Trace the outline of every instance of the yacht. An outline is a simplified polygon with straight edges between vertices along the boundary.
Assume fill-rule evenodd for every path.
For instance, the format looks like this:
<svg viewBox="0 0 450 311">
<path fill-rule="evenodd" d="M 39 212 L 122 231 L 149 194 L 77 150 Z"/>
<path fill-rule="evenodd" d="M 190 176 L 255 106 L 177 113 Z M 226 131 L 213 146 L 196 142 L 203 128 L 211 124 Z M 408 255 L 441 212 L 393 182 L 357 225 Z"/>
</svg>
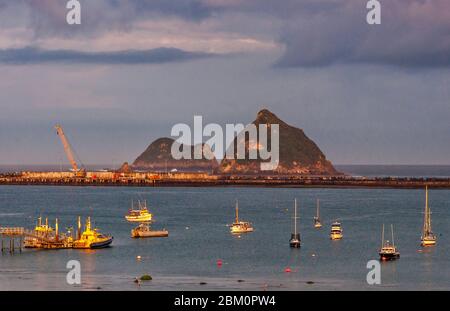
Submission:
<svg viewBox="0 0 450 311">
<path fill-rule="evenodd" d="M 431 226 L 431 211 L 428 205 L 428 188 L 426 185 L 426 194 L 424 220 L 423 229 L 421 239 L 421 246 L 425 247 L 429 246 L 433 246 L 436 245 L 437 240 L 436 236 L 433 232 Z"/>
<path fill-rule="evenodd" d="M 400 254 L 395 246 L 394 240 L 393 225 L 391 225 L 392 241 L 391 243 L 388 239 L 385 242 L 384 235 L 384 225 L 383 223 L 382 234 L 382 244 L 381 248 L 379 252 L 380 258 L 380 260 L 384 261 L 393 260 L 400 258 Z"/>
<path fill-rule="evenodd" d="M 294 203 L 294 218 L 293 216 L 294 222 L 294 230 L 292 234 L 291 232 L 291 238 L 289 242 L 291 248 L 300 248 L 301 245 L 300 234 L 297 229 L 297 219 L 300 217 L 297 217 L 297 201 L 295 198 Z"/>
<path fill-rule="evenodd" d="M 316 216 L 314 218 L 314 227 L 317 228 L 321 228 L 322 226 L 321 222 L 320 217 L 319 211 L 320 205 L 319 199 L 317 199 L 316 210 Z"/>
</svg>

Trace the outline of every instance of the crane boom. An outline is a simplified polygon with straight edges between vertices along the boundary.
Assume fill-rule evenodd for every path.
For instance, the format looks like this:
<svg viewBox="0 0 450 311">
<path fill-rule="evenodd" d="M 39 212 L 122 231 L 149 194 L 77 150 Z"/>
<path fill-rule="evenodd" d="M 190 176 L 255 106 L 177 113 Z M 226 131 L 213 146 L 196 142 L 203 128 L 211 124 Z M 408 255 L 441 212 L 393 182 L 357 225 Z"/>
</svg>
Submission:
<svg viewBox="0 0 450 311">
<path fill-rule="evenodd" d="M 74 172 L 76 173 L 76 172 L 80 171 L 79 169 L 76 161 L 71 147 L 66 137 L 62 128 L 58 123 L 55 127 L 55 128 L 60 139 L 63 145 L 65 152 Z"/>
</svg>

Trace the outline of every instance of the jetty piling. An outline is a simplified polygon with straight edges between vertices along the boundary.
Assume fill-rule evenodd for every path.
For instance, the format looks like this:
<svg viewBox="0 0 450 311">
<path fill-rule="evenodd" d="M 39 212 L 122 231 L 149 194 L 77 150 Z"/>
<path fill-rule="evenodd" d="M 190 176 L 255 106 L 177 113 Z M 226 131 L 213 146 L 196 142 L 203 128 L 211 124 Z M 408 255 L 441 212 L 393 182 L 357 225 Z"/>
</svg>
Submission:
<svg viewBox="0 0 450 311">
<path fill-rule="evenodd" d="M 17 249 L 21 254 L 22 250 L 22 237 L 18 234 L 21 234 L 22 230 L 19 230 L 23 228 L 0 228 L 1 242 L 1 253 L 4 254 L 5 252 L 9 252 L 10 254 L 14 254 Z M 16 246 L 18 240 L 19 244 L 17 245 Z M 5 242 L 6 239 L 6 244 Z"/>
</svg>

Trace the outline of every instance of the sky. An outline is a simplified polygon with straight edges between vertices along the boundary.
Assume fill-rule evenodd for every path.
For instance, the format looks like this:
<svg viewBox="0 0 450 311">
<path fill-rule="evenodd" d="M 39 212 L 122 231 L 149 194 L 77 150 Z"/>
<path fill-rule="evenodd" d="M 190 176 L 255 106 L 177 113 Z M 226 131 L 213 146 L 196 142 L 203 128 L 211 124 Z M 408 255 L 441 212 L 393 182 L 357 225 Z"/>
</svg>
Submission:
<svg viewBox="0 0 450 311">
<path fill-rule="evenodd" d="M 53 127 L 57 122 L 62 125 L 83 164 L 118 164 L 125 161 L 132 162 L 154 139 L 170 136 L 171 127 L 177 123 L 193 124 L 194 115 L 202 115 L 205 123 L 250 123 L 260 109 L 267 108 L 288 123 L 304 130 L 307 136 L 314 140 L 334 164 L 450 164 L 450 2 L 446 0 L 397 0 L 381 1 L 381 25 L 368 25 L 366 21 L 366 0 L 358 0 L 81 0 L 81 25 L 67 25 L 66 0 L 0 0 L 0 165 L 55 164 L 67 161 Z"/>
</svg>

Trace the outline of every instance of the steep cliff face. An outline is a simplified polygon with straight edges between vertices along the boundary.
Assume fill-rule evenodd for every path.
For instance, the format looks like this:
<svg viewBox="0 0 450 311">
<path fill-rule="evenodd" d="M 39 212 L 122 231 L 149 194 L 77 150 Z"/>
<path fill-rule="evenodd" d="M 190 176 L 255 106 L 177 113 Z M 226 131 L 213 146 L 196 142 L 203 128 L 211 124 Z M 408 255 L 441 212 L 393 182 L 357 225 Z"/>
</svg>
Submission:
<svg viewBox="0 0 450 311">
<path fill-rule="evenodd" d="M 260 171 L 260 162 L 267 162 L 260 159 L 250 160 L 236 160 L 236 150 L 237 137 L 234 141 L 235 146 L 234 151 L 235 156 L 234 159 L 223 159 L 218 170 L 222 173 L 237 174 L 235 173 L 250 174 L 262 173 L 291 174 L 320 175 L 334 175 L 339 174 L 317 145 L 310 139 L 305 134 L 301 129 L 289 125 L 280 119 L 274 114 L 267 109 L 263 109 L 258 113 L 254 123 L 257 127 L 261 124 L 279 124 L 279 164 L 275 171 Z M 248 154 L 249 148 L 258 148 L 260 142 L 250 142 L 246 137 L 246 154 Z M 268 134 L 268 144 L 270 148 L 270 134 Z"/>
<path fill-rule="evenodd" d="M 150 144 L 148 148 L 133 162 L 133 167 L 139 169 L 145 169 L 157 171 L 169 171 L 173 170 L 184 171 L 210 171 L 217 168 L 218 164 L 215 158 L 211 160 L 205 158 L 201 159 L 183 159 L 177 160 L 172 157 L 171 150 L 172 145 L 175 141 L 171 138 L 159 138 Z M 203 153 L 213 156 L 209 146 L 203 144 Z M 192 156 L 194 153 L 194 146 L 188 146 L 184 145 L 180 148 L 190 148 Z"/>
</svg>

